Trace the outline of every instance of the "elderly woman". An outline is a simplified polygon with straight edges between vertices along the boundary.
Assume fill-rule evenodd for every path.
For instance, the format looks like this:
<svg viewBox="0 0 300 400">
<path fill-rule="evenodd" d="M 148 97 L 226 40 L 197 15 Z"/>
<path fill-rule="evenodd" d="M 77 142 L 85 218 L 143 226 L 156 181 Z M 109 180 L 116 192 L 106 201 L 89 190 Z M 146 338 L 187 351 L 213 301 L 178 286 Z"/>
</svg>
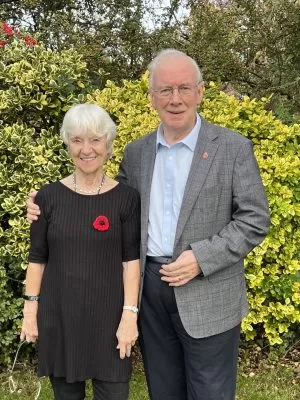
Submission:
<svg viewBox="0 0 300 400">
<path fill-rule="evenodd" d="M 41 210 L 40 218 L 31 225 L 31 243 L 26 280 L 24 315 L 21 338 L 34 342 L 38 337 L 38 376 L 49 376 L 56 400 L 81 400 L 85 398 L 85 380 L 92 379 L 95 400 L 124 400 L 128 398 L 128 384 L 131 373 L 131 347 L 137 339 L 137 307 L 140 275 L 139 262 L 140 218 L 140 199 L 136 191 L 106 176 L 103 170 L 104 164 L 111 154 L 113 140 L 116 134 L 116 127 L 106 111 L 94 104 L 80 104 L 73 107 L 66 113 L 60 133 L 67 146 L 75 167 L 74 171 L 70 176 L 41 188 L 36 198 Z"/>
</svg>

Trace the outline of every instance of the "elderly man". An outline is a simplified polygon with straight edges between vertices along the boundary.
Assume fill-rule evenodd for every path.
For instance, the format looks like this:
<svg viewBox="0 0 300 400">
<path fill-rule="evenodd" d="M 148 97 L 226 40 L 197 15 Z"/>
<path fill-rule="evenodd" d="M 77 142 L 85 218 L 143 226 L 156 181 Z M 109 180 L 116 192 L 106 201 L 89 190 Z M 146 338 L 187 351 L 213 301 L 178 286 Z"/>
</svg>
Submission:
<svg viewBox="0 0 300 400">
<path fill-rule="evenodd" d="M 269 229 L 269 218 L 268 205 L 251 142 L 244 137 L 225 128 L 208 123 L 196 112 L 203 96 L 203 79 L 197 63 L 185 54 L 173 49 L 167 49 L 159 53 L 150 65 L 150 91 L 153 106 L 157 111 L 162 122 L 157 130 L 130 144 L 126 147 L 119 174 L 119 180 L 135 188 L 140 192 L 142 204 L 141 220 L 142 226 L 141 253 L 143 282 L 141 293 L 140 329 L 141 343 L 150 398 L 154 400 L 233 400 L 235 395 L 238 348 L 241 321 L 248 311 L 243 262 L 244 257 L 263 240 Z"/>
</svg>

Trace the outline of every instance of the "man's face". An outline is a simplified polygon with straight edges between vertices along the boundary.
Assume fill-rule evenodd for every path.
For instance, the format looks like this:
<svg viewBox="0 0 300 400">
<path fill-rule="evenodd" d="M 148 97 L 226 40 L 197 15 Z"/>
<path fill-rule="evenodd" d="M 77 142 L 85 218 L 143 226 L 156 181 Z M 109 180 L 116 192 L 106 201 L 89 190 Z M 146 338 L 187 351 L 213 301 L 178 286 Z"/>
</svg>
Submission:
<svg viewBox="0 0 300 400">
<path fill-rule="evenodd" d="M 170 56 L 163 59 L 159 65 L 154 70 L 151 91 L 152 106 L 157 110 L 163 125 L 165 138 L 170 142 L 179 140 L 186 136 L 193 128 L 195 124 L 195 116 L 197 109 L 197 105 L 201 102 L 203 94 L 203 86 L 197 82 L 197 76 L 195 68 L 187 58 L 179 56 Z M 164 96 L 165 89 L 169 92 L 169 96 Z M 178 87 L 182 88 L 179 94 Z M 173 88 L 173 92 L 167 89 Z M 190 88 L 190 90 L 186 90 L 183 88 Z"/>
</svg>

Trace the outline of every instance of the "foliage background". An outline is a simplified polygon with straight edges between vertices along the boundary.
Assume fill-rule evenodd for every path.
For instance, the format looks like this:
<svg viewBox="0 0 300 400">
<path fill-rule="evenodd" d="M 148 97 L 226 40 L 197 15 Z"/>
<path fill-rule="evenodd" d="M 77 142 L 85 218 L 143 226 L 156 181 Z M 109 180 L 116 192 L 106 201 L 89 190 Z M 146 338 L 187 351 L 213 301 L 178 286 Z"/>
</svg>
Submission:
<svg viewBox="0 0 300 400">
<path fill-rule="evenodd" d="M 29 245 L 28 239 L 29 227 L 25 218 L 25 201 L 29 191 L 40 188 L 42 184 L 59 179 L 70 171 L 71 165 L 58 133 L 64 113 L 72 104 L 85 101 L 97 103 L 107 109 L 118 125 L 118 135 L 113 158 L 107 163 L 107 173 L 112 176 L 116 175 L 125 145 L 156 127 L 159 119 L 149 104 L 147 74 L 136 80 L 123 80 L 121 84 L 108 80 L 103 90 L 95 89 L 82 56 L 75 50 L 52 50 L 41 45 L 28 46 L 23 39 L 13 38 L 8 45 L 0 46 L 0 294 L 0 364 L 4 365 L 10 362 L 18 340 L 17 335 L 21 320 L 22 302 L 21 298 Z M 299 254 L 300 243 L 299 218 L 299 124 L 285 125 L 267 110 L 269 99 L 255 100 L 246 96 L 238 98 L 223 92 L 218 84 L 210 83 L 207 88 L 201 112 L 208 120 L 238 131 L 252 140 L 270 203 L 272 219 L 272 228 L 266 240 L 248 256 L 246 266 L 251 312 L 243 323 L 243 330 L 247 339 L 254 339 L 264 343 L 277 344 L 296 334 L 300 319 L 299 303 L 300 299 Z"/>
<path fill-rule="evenodd" d="M 57 52 L 47 49 L 43 45 L 28 47 L 23 40 L 14 39 L 10 44 L 0 48 L 0 190 L 0 347 L 0 364 L 7 364 L 14 349 L 12 344 L 16 344 L 22 306 L 21 296 L 28 253 L 28 238 L 29 228 L 24 215 L 25 201 L 29 190 L 37 189 L 44 183 L 59 179 L 63 175 L 67 175 L 68 163 L 68 156 L 58 136 L 59 125 L 63 114 L 75 102 L 85 101 L 86 91 L 89 86 L 86 67 L 79 54 L 72 50 Z"/>
<path fill-rule="evenodd" d="M 246 339 L 265 338 L 273 345 L 282 343 L 284 335 L 297 327 L 300 321 L 300 264 L 299 260 L 300 242 L 299 220 L 300 212 L 299 200 L 300 196 L 299 189 L 300 165 L 298 140 L 300 132 L 300 126 L 296 124 L 289 126 L 285 125 L 270 112 L 264 110 L 269 99 L 265 98 L 259 101 L 246 97 L 238 99 L 223 92 L 212 82 L 206 91 L 201 113 L 209 121 L 237 131 L 252 140 L 271 208 L 271 229 L 265 241 L 246 258 L 246 274 L 251 311 L 248 317 L 244 319 L 242 326 Z M 113 176 L 117 171 L 117 166 L 122 156 L 122 152 L 126 143 L 157 127 L 158 119 L 154 111 L 150 108 L 147 93 L 147 74 L 139 80 L 132 82 L 126 81 L 121 87 L 109 81 L 104 91 L 97 90 L 88 97 L 88 101 L 97 103 L 107 109 L 117 121 L 119 136 L 115 146 L 115 157 L 108 166 L 108 170 Z"/>
<path fill-rule="evenodd" d="M 159 49 L 169 47 L 179 48 L 195 58 L 202 69 L 206 79 L 221 82 L 225 91 L 252 97 L 260 97 L 273 95 L 267 106 L 282 120 L 287 123 L 299 122 L 300 108 L 300 0 L 140 0 L 67 0 L 46 2 L 41 0 L 0 1 L 0 14 L 2 19 L 15 26 L 26 28 L 29 33 L 37 35 L 47 48 L 54 50 L 74 48 L 80 53 L 87 64 L 89 75 L 94 83 L 103 88 L 107 79 L 120 83 L 125 79 L 139 79 L 153 56 Z"/>
</svg>

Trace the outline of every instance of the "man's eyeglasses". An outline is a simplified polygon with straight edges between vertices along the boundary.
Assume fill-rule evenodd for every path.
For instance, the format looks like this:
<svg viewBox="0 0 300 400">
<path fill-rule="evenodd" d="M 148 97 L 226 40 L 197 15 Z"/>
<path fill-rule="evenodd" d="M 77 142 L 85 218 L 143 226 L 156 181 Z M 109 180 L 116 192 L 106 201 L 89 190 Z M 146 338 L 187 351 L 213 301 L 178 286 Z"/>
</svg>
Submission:
<svg viewBox="0 0 300 400">
<path fill-rule="evenodd" d="M 200 82 L 195 85 L 185 85 L 185 84 L 177 86 L 171 87 L 161 87 L 157 89 L 151 91 L 155 92 L 158 97 L 164 98 L 168 98 L 172 96 L 175 89 L 177 89 L 180 96 L 183 97 L 187 97 L 191 95 L 194 91 L 194 89 L 198 86 Z"/>
</svg>

